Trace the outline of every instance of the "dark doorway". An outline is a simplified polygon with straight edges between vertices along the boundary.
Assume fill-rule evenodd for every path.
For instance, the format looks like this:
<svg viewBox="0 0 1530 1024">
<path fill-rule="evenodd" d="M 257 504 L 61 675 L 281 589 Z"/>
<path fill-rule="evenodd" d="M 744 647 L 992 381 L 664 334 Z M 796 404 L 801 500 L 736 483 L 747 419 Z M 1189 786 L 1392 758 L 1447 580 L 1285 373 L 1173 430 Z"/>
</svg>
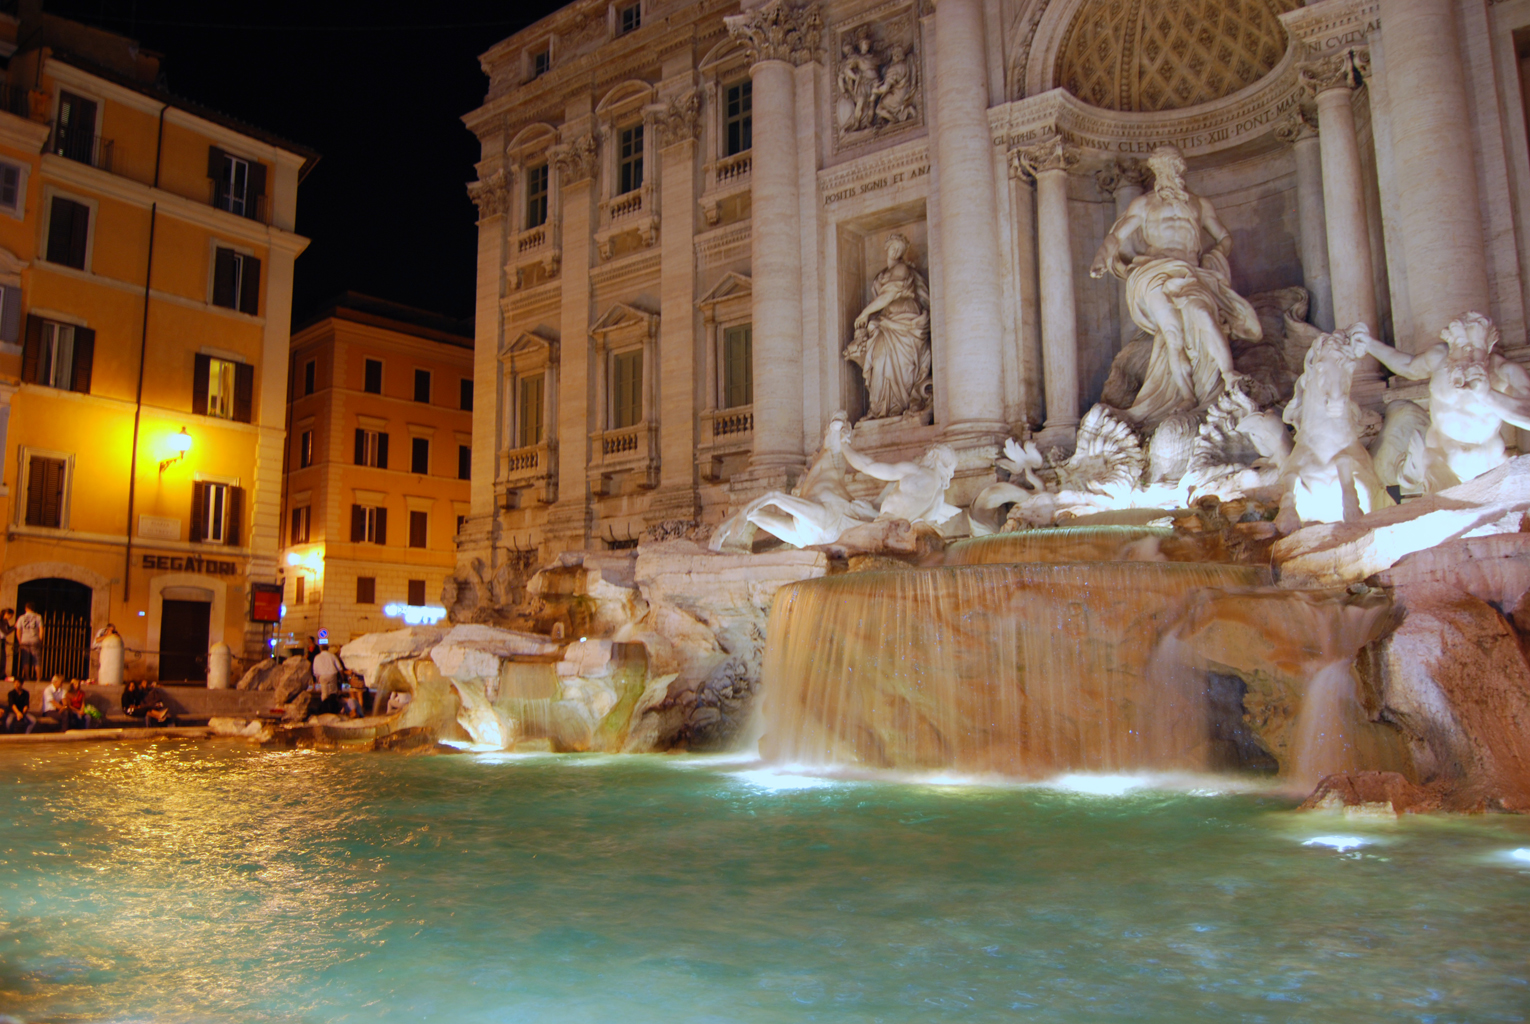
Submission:
<svg viewBox="0 0 1530 1024">
<path fill-rule="evenodd" d="M 192 682 L 205 683 L 209 642 L 210 602 L 164 599 L 162 603 L 159 678 L 162 682 Z"/>
<path fill-rule="evenodd" d="M 44 632 L 38 675 L 43 680 L 56 674 L 72 679 L 89 679 L 89 654 L 92 589 L 84 584 L 61 578 L 43 578 L 24 582 L 17 587 L 17 616 L 23 613 L 29 602 L 43 618 Z M 14 667 L 6 666 L 7 673 Z"/>
</svg>

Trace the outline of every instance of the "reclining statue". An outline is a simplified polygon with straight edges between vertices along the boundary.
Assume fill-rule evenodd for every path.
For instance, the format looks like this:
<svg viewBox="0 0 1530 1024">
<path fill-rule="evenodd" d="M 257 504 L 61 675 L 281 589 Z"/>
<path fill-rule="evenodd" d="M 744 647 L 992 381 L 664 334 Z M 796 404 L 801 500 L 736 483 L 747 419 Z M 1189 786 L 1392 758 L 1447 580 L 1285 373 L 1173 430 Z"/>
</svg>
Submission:
<svg viewBox="0 0 1530 1024">
<path fill-rule="evenodd" d="M 1424 493 L 1433 493 L 1473 479 L 1505 463 L 1508 458 L 1500 432 L 1503 423 L 1530 430 L 1530 376 L 1523 368 L 1493 351 L 1501 335 L 1489 318 L 1473 311 L 1450 323 L 1440 334 L 1442 341 L 1415 355 L 1407 355 L 1366 334 L 1361 337 L 1366 351 L 1399 376 L 1414 380 L 1430 379 L 1429 425 L 1424 437 Z"/>
</svg>

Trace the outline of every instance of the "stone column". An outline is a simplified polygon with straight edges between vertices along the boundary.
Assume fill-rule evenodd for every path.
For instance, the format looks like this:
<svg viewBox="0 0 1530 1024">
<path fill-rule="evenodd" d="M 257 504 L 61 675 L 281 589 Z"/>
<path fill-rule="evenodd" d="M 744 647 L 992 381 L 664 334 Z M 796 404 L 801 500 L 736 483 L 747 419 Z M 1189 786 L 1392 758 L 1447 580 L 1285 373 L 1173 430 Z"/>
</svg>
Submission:
<svg viewBox="0 0 1530 1024">
<path fill-rule="evenodd" d="M 1373 330 L 1380 329 L 1360 155 L 1352 107 L 1352 94 L 1368 71 L 1368 55 L 1364 50 L 1354 49 L 1305 64 L 1300 71 L 1304 82 L 1316 96 L 1319 126 L 1319 146 L 1334 324 L 1341 329 L 1363 321 Z"/>
<path fill-rule="evenodd" d="M 1276 128 L 1277 137 L 1293 148 L 1297 178 L 1300 256 L 1303 270 L 1303 285 L 1309 293 L 1309 321 L 1324 331 L 1332 331 L 1335 326 L 1328 256 L 1321 153 L 1314 111 L 1298 110 L 1283 124 Z"/>
<path fill-rule="evenodd" d="M 945 392 L 948 404 L 944 435 L 994 441 L 1008 431 L 1003 419 L 1003 339 L 1001 263 L 998 233 L 997 200 L 989 120 L 983 0 L 938 0 L 935 14 L 934 75 L 930 81 L 938 126 L 933 146 L 938 173 L 942 291 Z"/>
<path fill-rule="evenodd" d="M 695 327 L 697 322 L 694 241 L 697 211 L 696 195 L 697 137 L 700 126 L 700 92 L 692 88 L 673 99 L 654 121 L 658 137 L 655 141 L 660 161 L 658 187 L 664 220 L 661 235 L 660 320 L 657 363 L 653 364 L 657 378 L 660 449 L 660 486 L 649 502 L 648 525 L 652 532 L 668 525 L 682 529 L 694 523 L 698 513 L 696 467 L 697 422 L 694 395 L 696 374 Z"/>
<path fill-rule="evenodd" d="M 1452 0 L 1381 0 L 1380 11 L 1385 58 L 1383 71 L 1391 115 L 1392 146 L 1398 218 L 1414 337 L 1396 339 L 1406 351 L 1417 351 L 1437 341 L 1442 328 L 1468 310 L 1490 313 L 1490 294 L 1471 119 L 1466 93 L 1461 50 Z"/>
<path fill-rule="evenodd" d="M 1113 198 L 1117 220 L 1123 217 L 1132 202 L 1143 194 L 1150 173 L 1143 162 L 1136 158 L 1126 158 L 1112 162 L 1095 174 L 1096 184 L 1102 193 Z M 1135 338 L 1139 328 L 1129 314 L 1124 280 L 1119 285 L 1117 299 L 1119 312 L 1121 341 L 1123 346 Z"/>
<path fill-rule="evenodd" d="M 1070 447 L 1079 417 L 1079 393 L 1076 312 L 1068 205 L 1068 172 L 1080 160 L 1077 148 L 1065 143 L 1060 136 L 1054 135 L 1013 154 L 1020 167 L 1036 179 L 1037 239 L 1041 306 L 1041 323 L 1046 414 L 1042 435 L 1051 443 Z"/>
<path fill-rule="evenodd" d="M 755 367 L 753 452 L 749 471 L 767 486 L 783 486 L 803 464 L 803 324 L 800 271 L 801 231 L 794 66 L 816 58 L 822 25 L 816 4 L 793 8 L 781 0 L 773 0 L 746 13 L 725 18 L 728 30 L 751 54 L 753 147 L 752 152 L 752 328 Z"/>
</svg>

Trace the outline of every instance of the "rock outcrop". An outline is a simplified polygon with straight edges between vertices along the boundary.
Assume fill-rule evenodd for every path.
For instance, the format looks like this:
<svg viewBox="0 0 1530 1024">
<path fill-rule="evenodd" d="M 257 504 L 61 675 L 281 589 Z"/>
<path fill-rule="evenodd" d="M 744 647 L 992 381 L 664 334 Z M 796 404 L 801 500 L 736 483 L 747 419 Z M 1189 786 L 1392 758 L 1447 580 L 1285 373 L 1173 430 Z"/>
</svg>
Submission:
<svg viewBox="0 0 1530 1024">
<path fill-rule="evenodd" d="M 298 694 L 306 690 L 313 680 L 311 664 L 303 655 L 294 655 L 282 661 L 262 660 L 246 671 L 237 683 L 237 688 L 244 690 L 272 690 L 274 704 L 285 704 Z"/>
</svg>

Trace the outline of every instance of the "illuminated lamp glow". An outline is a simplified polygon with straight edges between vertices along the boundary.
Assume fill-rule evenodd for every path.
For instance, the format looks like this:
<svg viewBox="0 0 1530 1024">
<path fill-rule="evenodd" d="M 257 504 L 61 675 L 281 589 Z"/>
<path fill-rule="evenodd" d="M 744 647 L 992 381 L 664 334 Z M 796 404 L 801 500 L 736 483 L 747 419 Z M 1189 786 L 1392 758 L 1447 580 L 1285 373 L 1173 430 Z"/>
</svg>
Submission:
<svg viewBox="0 0 1530 1024">
<path fill-rule="evenodd" d="M 1345 852 L 1372 844 L 1372 840 L 1363 837 L 1339 835 L 1327 835 L 1314 837 L 1303 842 L 1303 846 L 1313 847 L 1317 846 L 1330 848 L 1340 852 Z"/>
<path fill-rule="evenodd" d="M 179 432 L 171 436 L 170 441 L 170 446 L 171 450 L 183 454 L 189 451 L 192 447 L 193 441 L 191 437 L 183 426 Z"/>
<path fill-rule="evenodd" d="M 415 606 L 398 603 L 389 603 L 383 607 L 383 613 L 386 617 L 401 618 L 408 625 L 433 625 L 446 617 L 446 610 L 440 606 Z"/>
<path fill-rule="evenodd" d="M 286 557 L 286 563 L 290 566 L 297 566 L 301 564 L 301 560 L 299 556 L 296 552 L 289 552 Z"/>
</svg>

